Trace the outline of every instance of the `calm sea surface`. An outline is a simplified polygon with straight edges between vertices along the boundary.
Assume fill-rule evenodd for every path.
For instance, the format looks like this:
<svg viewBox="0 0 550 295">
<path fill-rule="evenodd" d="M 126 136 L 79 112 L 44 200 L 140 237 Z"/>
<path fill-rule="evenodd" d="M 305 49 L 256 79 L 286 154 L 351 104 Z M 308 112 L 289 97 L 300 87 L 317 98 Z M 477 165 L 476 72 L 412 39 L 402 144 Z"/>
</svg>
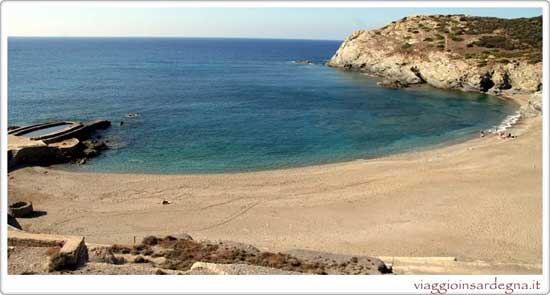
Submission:
<svg viewBox="0 0 550 295">
<path fill-rule="evenodd" d="M 379 156 L 472 137 L 482 129 L 493 127 L 515 111 L 516 105 L 486 95 L 438 90 L 427 87 L 415 87 L 402 90 L 388 90 L 376 85 L 376 79 L 327 67 L 322 64 L 333 55 L 341 42 L 335 41 L 157 38 L 8 38 L 8 80 L 9 125 L 20 125 L 60 119 L 81 121 L 102 118 L 112 120 L 113 126 L 102 134 L 114 148 L 80 167 L 73 165 L 69 169 L 107 172 L 178 173 L 249 171 L 327 163 Z M 307 59 L 316 62 L 311 65 L 293 64 L 293 60 Z M 128 112 L 140 113 L 138 118 L 125 118 Z"/>
</svg>

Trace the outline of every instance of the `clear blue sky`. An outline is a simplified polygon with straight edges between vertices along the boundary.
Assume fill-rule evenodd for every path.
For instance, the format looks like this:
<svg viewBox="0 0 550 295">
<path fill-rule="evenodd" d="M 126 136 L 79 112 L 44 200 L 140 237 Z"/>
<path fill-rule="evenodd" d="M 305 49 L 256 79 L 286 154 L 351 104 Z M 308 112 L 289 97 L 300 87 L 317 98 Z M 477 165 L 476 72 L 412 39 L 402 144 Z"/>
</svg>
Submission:
<svg viewBox="0 0 550 295">
<path fill-rule="evenodd" d="M 165 37 L 170 36 L 193 37 L 244 37 L 318 39 L 342 40 L 353 31 L 360 29 L 369 29 L 383 26 L 392 21 L 409 15 L 428 14 L 461 14 L 510 18 L 538 16 L 542 14 L 541 8 L 199 8 L 177 7 L 172 8 L 80 7 L 47 8 L 46 5 L 38 4 L 44 7 L 8 7 L 6 16 L 9 36 L 152 36 Z"/>
</svg>

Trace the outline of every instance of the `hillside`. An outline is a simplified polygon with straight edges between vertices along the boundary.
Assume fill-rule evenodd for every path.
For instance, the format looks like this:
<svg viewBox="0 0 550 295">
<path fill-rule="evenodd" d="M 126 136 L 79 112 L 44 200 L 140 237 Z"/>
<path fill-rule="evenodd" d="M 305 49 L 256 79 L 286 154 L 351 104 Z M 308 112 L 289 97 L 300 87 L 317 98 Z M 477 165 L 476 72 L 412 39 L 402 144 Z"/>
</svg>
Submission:
<svg viewBox="0 0 550 295">
<path fill-rule="evenodd" d="M 355 32 L 346 39 L 332 58 L 328 61 L 329 66 L 365 72 L 386 78 L 385 84 L 401 87 L 411 84 L 428 83 L 434 87 L 486 92 L 499 95 L 504 91 L 510 93 L 532 93 L 541 90 L 542 72 L 542 17 L 511 19 L 505 19 L 459 15 L 432 15 L 428 16 L 409 16 L 378 29 L 368 31 L 362 30 Z"/>
</svg>

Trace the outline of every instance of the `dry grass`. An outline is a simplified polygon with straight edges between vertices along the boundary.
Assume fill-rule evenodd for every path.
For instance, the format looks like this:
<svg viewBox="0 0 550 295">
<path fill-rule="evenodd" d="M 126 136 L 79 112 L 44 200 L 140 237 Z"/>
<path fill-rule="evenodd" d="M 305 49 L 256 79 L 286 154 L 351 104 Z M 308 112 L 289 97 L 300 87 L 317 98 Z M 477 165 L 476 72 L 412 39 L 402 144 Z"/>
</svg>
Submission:
<svg viewBox="0 0 550 295">
<path fill-rule="evenodd" d="M 365 274 L 381 272 L 384 273 L 390 271 L 383 265 L 361 265 L 356 258 L 344 263 L 336 264 L 331 264 L 305 260 L 283 253 L 261 252 L 254 248 L 245 248 L 207 242 L 200 242 L 184 239 L 179 239 L 169 236 L 162 238 L 158 238 L 153 236 L 149 236 L 143 239 L 142 243 L 131 248 L 119 245 L 115 245 L 111 248 L 113 252 L 118 253 L 130 252 L 132 254 L 136 253 L 140 254 L 134 260 L 135 263 L 144 263 L 150 261 L 142 256 L 163 257 L 167 260 L 159 266 L 163 268 L 174 270 L 189 270 L 195 262 L 203 262 L 225 264 L 246 264 L 274 268 L 287 271 L 315 274 L 340 273 L 346 273 L 345 269 L 351 266 L 358 273 Z"/>
</svg>

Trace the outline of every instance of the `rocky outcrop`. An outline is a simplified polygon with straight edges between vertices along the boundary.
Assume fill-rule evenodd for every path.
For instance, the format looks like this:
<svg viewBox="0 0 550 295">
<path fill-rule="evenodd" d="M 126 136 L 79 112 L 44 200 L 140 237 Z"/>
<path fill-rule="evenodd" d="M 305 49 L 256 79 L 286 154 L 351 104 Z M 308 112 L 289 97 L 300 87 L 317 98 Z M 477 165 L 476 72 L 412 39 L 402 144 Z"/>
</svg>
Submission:
<svg viewBox="0 0 550 295">
<path fill-rule="evenodd" d="M 518 93 L 532 93 L 540 90 L 542 81 L 542 65 L 540 57 L 542 51 L 537 40 L 542 40 L 542 35 L 537 35 L 543 28 L 540 18 L 513 20 L 490 18 L 468 17 L 461 15 L 452 16 L 416 16 L 408 17 L 382 28 L 368 31 L 362 30 L 353 33 L 343 43 L 327 64 L 331 66 L 349 70 L 364 72 L 382 77 L 391 82 L 380 84 L 393 86 L 426 83 L 438 88 L 455 89 L 484 92 L 497 95 L 504 91 Z M 517 26 L 525 26 L 524 35 L 519 32 Z"/>
<path fill-rule="evenodd" d="M 105 142 L 92 138 L 94 132 L 98 129 L 104 129 L 110 126 L 110 121 L 98 120 L 93 122 L 83 123 L 72 123 L 71 127 L 60 131 L 38 137 L 29 138 L 24 136 L 29 132 L 43 128 L 68 124 L 65 122 L 58 122 L 34 125 L 12 129 L 8 135 L 8 166 L 9 170 L 29 165 L 46 166 L 62 163 L 71 162 L 77 162 L 82 165 L 89 159 L 98 155 L 103 150 L 108 148 Z"/>
<path fill-rule="evenodd" d="M 522 106 L 520 110 L 520 113 L 522 117 L 533 117 L 542 114 L 542 90 L 531 95 L 530 95 L 526 105 Z"/>
<path fill-rule="evenodd" d="M 329 253 L 295 250 L 296 254 L 267 252 L 259 250 L 252 245 L 228 241 L 195 241 L 188 235 L 184 235 L 182 240 L 172 236 L 161 238 L 151 236 L 145 237 L 140 244 L 132 246 L 114 245 L 109 249 L 116 255 L 142 255 L 150 262 L 161 268 L 176 271 L 183 271 L 189 274 L 359 274 L 366 275 L 373 274 L 377 275 L 391 273 L 391 269 L 382 261 L 376 257 L 362 256 L 332 255 Z"/>
<path fill-rule="evenodd" d="M 395 89 L 404 88 L 409 86 L 409 84 L 403 81 L 399 80 L 390 80 L 386 79 L 382 81 L 377 83 L 380 86 L 391 89 Z"/>
</svg>

